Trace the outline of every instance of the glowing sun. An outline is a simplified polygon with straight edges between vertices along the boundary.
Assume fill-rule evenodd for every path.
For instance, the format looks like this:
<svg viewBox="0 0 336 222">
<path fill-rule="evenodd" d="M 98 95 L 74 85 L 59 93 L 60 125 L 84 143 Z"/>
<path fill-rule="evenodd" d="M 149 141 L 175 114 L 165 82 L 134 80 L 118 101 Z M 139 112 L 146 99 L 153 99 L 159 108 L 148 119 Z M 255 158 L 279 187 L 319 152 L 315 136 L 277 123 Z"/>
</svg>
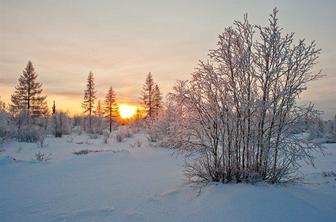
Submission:
<svg viewBox="0 0 336 222">
<path fill-rule="evenodd" d="M 119 111 L 121 118 L 126 119 L 133 117 L 136 113 L 137 111 L 137 107 L 132 105 L 124 104 L 119 104 Z"/>
</svg>

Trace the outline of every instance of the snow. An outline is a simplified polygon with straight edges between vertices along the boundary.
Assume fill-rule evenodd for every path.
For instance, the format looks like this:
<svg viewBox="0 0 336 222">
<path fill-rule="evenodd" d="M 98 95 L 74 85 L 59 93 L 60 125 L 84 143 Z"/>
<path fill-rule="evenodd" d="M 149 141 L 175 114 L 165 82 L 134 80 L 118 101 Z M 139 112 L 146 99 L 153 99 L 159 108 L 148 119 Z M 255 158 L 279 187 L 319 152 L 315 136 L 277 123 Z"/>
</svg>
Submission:
<svg viewBox="0 0 336 222">
<path fill-rule="evenodd" d="M 303 164 L 301 170 L 304 180 L 295 184 L 278 185 L 262 184 L 213 184 L 203 188 L 201 192 L 186 183 L 183 173 L 184 160 L 182 156 L 175 156 L 170 150 L 150 146 L 145 136 L 141 134 L 137 134 L 121 143 L 116 142 L 112 137 L 107 144 L 103 144 L 103 138 L 91 139 L 86 135 L 75 135 L 62 138 L 47 138 L 45 147 L 41 148 L 35 143 L 26 143 L 10 142 L 3 145 L 0 154 L 0 221 L 5 222 L 94 221 L 151 221 L 155 222 L 176 221 L 190 221 L 194 222 L 209 221 L 333 221 L 336 217 L 336 176 L 323 177 L 322 172 L 336 171 L 336 144 L 326 144 L 325 155 L 316 154 L 316 168 Z M 52 154 L 51 160 L 44 162 L 33 160 L 38 151 Z M 103 152 L 91 152 L 86 155 L 74 155 L 73 152 L 85 149 Z M 134 146 L 141 142 L 141 147 Z"/>
</svg>

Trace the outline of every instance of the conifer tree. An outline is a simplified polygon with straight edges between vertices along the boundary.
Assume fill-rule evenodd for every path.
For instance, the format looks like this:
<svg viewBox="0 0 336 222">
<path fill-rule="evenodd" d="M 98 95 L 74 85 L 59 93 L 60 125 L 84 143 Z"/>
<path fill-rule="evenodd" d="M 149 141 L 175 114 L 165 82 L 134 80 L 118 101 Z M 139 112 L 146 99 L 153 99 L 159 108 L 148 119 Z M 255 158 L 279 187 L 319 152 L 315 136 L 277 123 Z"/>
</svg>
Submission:
<svg viewBox="0 0 336 222">
<path fill-rule="evenodd" d="M 102 105 L 100 100 L 97 101 L 96 109 L 94 113 L 95 113 L 94 124 L 95 122 L 94 126 L 95 125 L 94 129 L 96 133 L 102 134 L 103 128 L 103 115 L 104 117 Z"/>
<path fill-rule="evenodd" d="M 31 61 L 29 61 L 21 76 L 20 76 L 18 80 L 18 84 L 15 88 L 15 92 L 11 96 L 11 110 L 16 114 L 21 113 L 19 112 L 25 111 L 27 115 L 27 119 L 44 116 L 48 114 L 48 110 L 46 100 L 46 96 L 42 96 L 42 84 L 36 81 L 38 76 L 35 71 L 35 70 Z"/>
<path fill-rule="evenodd" d="M 56 112 L 56 108 L 55 101 L 53 101 L 52 112 L 53 116 Z"/>
<path fill-rule="evenodd" d="M 159 112 L 162 106 L 162 96 L 158 85 L 156 84 L 153 91 L 153 116 L 156 117 L 159 115 Z"/>
<path fill-rule="evenodd" d="M 110 133 L 112 130 L 112 125 L 113 119 L 115 116 L 113 115 L 117 112 L 116 97 L 115 92 L 114 92 L 112 87 L 110 87 L 106 95 L 104 103 L 104 110 L 105 116 L 109 121 L 109 127 Z"/>
<path fill-rule="evenodd" d="M 161 94 L 159 88 L 159 87 L 154 81 L 150 72 L 149 73 L 146 79 L 145 84 L 144 84 L 141 98 L 141 102 L 143 105 L 147 114 L 146 118 L 150 118 L 151 119 L 156 117 L 161 106 L 161 99 L 162 101 Z"/>
<path fill-rule="evenodd" d="M 100 99 L 99 101 L 98 99 L 95 113 L 98 118 L 101 119 L 103 116 L 103 111 L 101 103 Z"/>
<path fill-rule="evenodd" d="M 92 72 L 90 72 L 88 76 L 87 83 L 87 87 L 85 91 L 84 92 L 84 99 L 82 105 L 83 110 L 84 108 L 84 113 L 88 113 L 89 117 L 89 125 L 90 131 L 92 128 L 92 115 L 94 111 L 94 104 L 96 97 L 95 85 L 94 81 L 94 77 Z"/>
</svg>

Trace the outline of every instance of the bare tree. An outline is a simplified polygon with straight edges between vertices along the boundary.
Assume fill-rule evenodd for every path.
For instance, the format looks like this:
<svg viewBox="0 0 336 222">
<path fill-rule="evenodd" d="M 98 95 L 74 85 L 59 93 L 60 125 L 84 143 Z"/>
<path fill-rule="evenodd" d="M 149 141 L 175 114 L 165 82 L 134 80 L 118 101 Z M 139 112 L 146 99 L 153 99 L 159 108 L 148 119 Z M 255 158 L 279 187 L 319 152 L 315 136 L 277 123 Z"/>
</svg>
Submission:
<svg viewBox="0 0 336 222">
<path fill-rule="evenodd" d="M 95 85 L 94 80 L 93 74 L 91 71 L 88 76 L 87 83 L 87 87 L 85 91 L 84 92 L 84 99 L 82 105 L 83 110 L 84 108 L 84 113 L 88 113 L 89 115 L 89 127 L 91 131 L 92 129 L 92 115 L 94 111 L 94 104 L 96 97 Z"/>
<path fill-rule="evenodd" d="M 313 74 L 312 69 L 316 63 L 320 52 L 315 42 L 307 43 L 303 40 L 299 40 L 298 44 L 294 44 L 294 34 L 282 34 L 282 29 L 278 26 L 277 11 L 275 8 L 269 18 L 269 25 L 265 27 L 250 24 L 245 14 L 243 22 L 235 21 L 233 27 L 226 28 L 223 33 L 219 35 L 218 48 L 209 52 L 209 60 L 205 62 L 201 61 L 192 76 L 190 81 L 179 81 L 168 97 L 170 108 L 177 114 L 169 126 L 170 146 L 198 153 L 197 158 L 188 165 L 187 174 L 189 178 L 198 182 L 217 181 L 225 182 L 234 181 L 238 182 L 243 181 L 264 180 L 272 183 L 290 179 L 300 160 L 303 159 L 312 161 L 311 151 L 320 148 L 319 144 L 309 142 L 294 134 L 293 129 L 302 119 L 309 119 L 317 114 L 312 105 L 298 106 L 296 102 L 297 98 L 306 88 L 307 83 L 321 77 L 320 72 Z"/>
</svg>

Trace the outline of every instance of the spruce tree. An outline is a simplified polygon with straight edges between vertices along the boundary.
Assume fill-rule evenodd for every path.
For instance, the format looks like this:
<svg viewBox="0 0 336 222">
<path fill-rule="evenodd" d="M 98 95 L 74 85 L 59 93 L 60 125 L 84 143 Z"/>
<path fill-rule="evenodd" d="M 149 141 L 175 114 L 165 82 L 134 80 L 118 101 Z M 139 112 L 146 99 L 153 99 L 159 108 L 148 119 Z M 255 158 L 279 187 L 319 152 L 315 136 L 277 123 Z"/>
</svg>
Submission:
<svg viewBox="0 0 336 222">
<path fill-rule="evenodd" d="M 151 72 L 149 72 L 146 79 L 145 84 L 144 83 L 142 94 L 141 101 L 146 111 L 147 117 L 149 117 L 149 119 L 152 115 L 153 109 L 152 103 L 152 99 L 154 86 L 154 81 L 152 77 Z"/>
<path fill-rule="evenodd" d="M 153 90 L 153 117 L 156 118 L 159 114 L 159 112 L 162 106 L 162 96 L 158 85 L 156 84 Z"/>
<path fill-rule="evenodd" d="M 162 99 L 159 87 L 154 81 L 152 76 L 150 72 L 148 74 L 142 91 L 141 102 L 145 109 L 146 113 L 146 118 L 150 118 L 151 119 L 156 117 L 161 106 L 161 101 Z"/>
<path fill-rule="evenodd" d="M 56 108 L 55 101 L 53 101 L 52 112 L 53 116 L 56 112 Z"/>
<path fill-rule="evenodd" d="M 46 100 L 46 96 L 42 96 L 42 84 L 36 81 L 38 76 L 35 71 L 35 70 L 31 61 L 29 61 L 21 76 L 20 76 L 18 80 L 18 84 L 15 88 L 15 92 L 11 96 L 11 108 L 14 113 L 17 114 L 23 111 L 27 112 L 27 119 L 33 118 L 40 117 L 48 114 L 48 110 Z"/>
<path fill-rule="evenodd" d="M 115 116 L 113 115 L 117 112 L 116 97 L 115 92 L 114 92 L 112 87 L 110 87 L 106 95 L 104 103 L 104 110 L 105 116 L 109 121 L 109 127 L 110 133 L 112 130 L 112 125 L 113 119 Z"/>
<path fill-rule="evenodd" d="M 95 113 L 98 118 L 101 119 L 103 116 L 103 111 L 101 103 L 100 99 L 99 101 L 98 99 Z"/>
<path fill-rule="evenodd" d="M 90 72 L 87 79 L 87 87 L 85 91 L 84 92 L 84 99 L 82 105 L 83 110 L 84 108 L 84 114 L 88 113 L 89 117 L 89 125 L 90 131 L 92 128 L 92 114 L 94 111 L 94 104 L 96 97 L 95 85 L 94 80 L 93 74 L 94 73 Z"/>
</svg>

